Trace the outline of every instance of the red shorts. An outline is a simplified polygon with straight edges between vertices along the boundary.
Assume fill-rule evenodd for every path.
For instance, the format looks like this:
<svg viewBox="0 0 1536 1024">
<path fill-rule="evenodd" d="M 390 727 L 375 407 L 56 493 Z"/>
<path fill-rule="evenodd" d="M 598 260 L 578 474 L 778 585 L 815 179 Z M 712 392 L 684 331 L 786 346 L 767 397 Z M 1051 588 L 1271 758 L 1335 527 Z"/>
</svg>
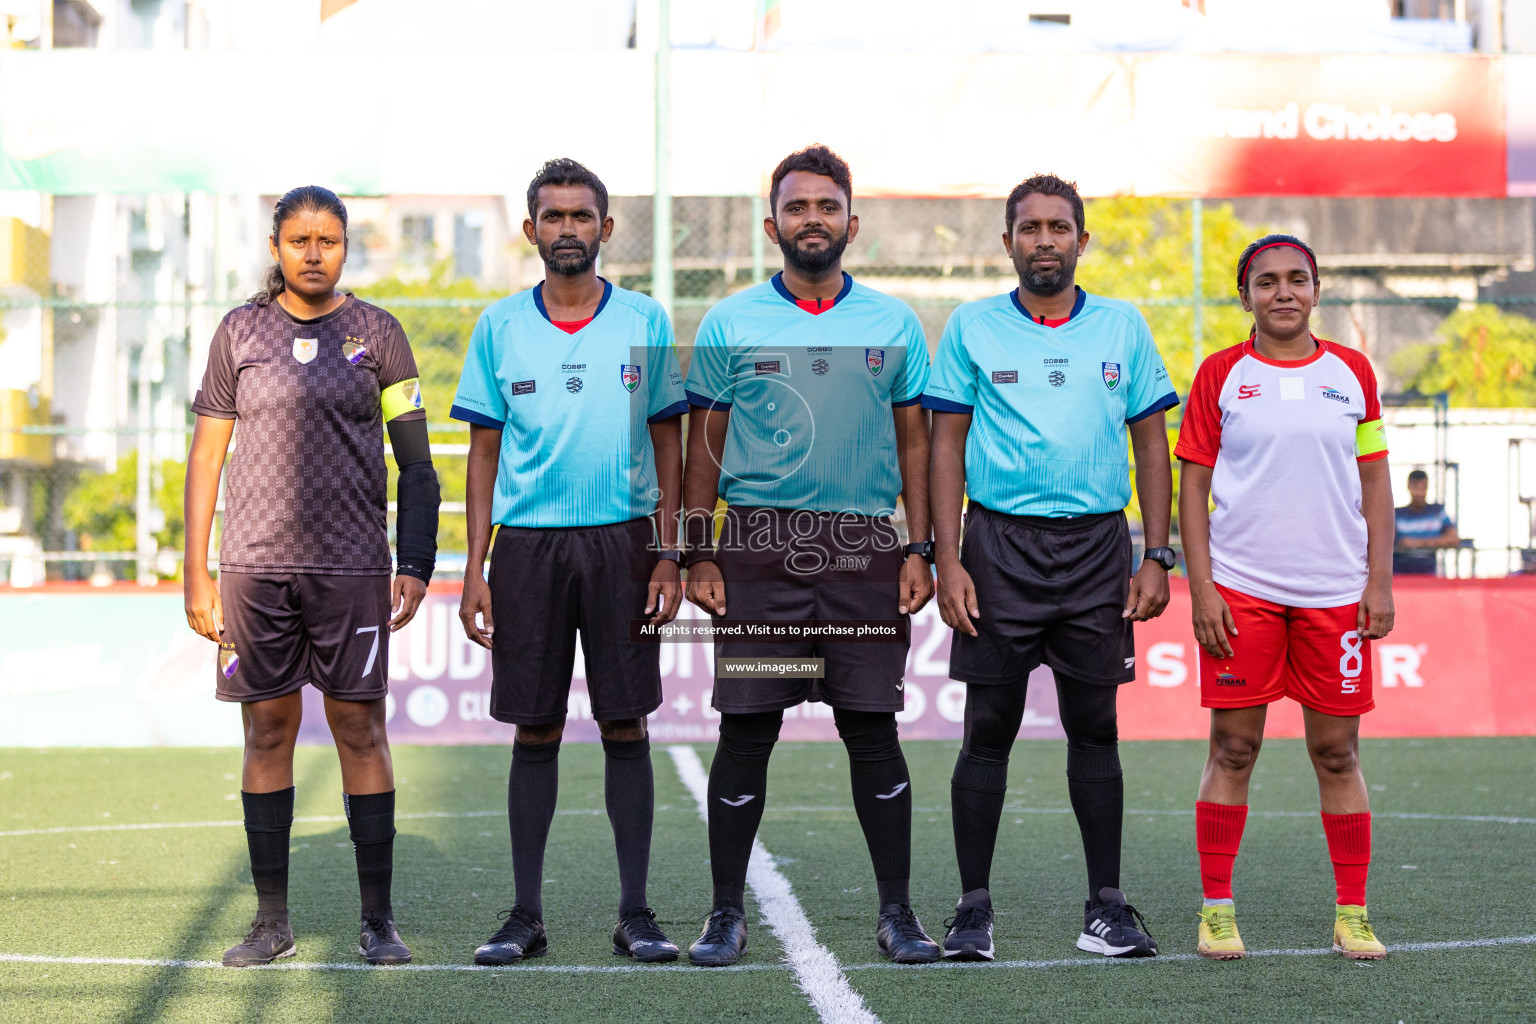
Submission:
<svg viewBox="0 0 1536 1024">
<path fill-rule="evenodd" d="M 1199 667 L 1202 706 L 1209 708 L 1240 708 L 1267 704 L 1288 696 L 1314 710 L 1341 717 L 1358 716 L 1374 708 L 1371 645 L 1357 631 L 1358 603 L 1334 608 L 1291 608 L 1215 585 L 1230 608 L 1239 635 L 1227 637 L 1234 657 L 1217 659 L 1200 648 Z"/>
</svg>

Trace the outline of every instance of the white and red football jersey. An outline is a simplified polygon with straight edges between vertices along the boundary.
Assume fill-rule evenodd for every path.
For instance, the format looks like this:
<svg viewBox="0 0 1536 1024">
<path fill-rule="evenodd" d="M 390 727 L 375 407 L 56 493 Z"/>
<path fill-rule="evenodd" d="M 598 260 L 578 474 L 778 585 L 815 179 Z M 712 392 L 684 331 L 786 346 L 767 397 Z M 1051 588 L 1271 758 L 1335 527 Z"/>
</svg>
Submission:
<svg viewBox="0 0 1536 1024">
<path fill-rule="evenodd" d="M 1214 581 L 1248 595 L 1292 607 L 1323 608 L 1352 604 L 1360 599 L 1367 579 L 1367 526 L 1362 513 L 1358 464 L 1387 457 L 1376 379 L 1367 358 L 1359 352 L 1319 338 L 1310 358 L 1281 362 L 1260 356 L 1250 340 L 1204 359 L 1193 382 L 1175 451 L 1176 457 L 1211 467 L 1214 508 L 1209 526 Z"/>
</svg>

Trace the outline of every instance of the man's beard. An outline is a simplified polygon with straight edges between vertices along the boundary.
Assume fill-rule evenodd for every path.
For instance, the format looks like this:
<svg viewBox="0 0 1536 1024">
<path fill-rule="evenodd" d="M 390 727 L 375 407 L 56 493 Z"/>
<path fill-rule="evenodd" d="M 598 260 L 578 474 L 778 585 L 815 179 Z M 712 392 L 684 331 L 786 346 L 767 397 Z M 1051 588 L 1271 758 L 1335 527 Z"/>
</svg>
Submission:
<svg viewBox="0 0 1536 1024">
<path fill-rule="evenodd" d="M 841 238 L 833 238 L 829 231 L 810 232 L 830 240 L 826 248 L 811 250 L 801 249 L 796 242 L 806 237 L 804 231 L 793 240 L 780 236 L 779 246 L 787 264 L 799 272 L 808 276 L 818 276 L 838 264 L 849 242 L 847 231 Z"/>
<path fill-rule="evenodd" d="M 539 254 L 548 271 L 564 276 L 572 277 L 584 275 L 593 267 L 597 259 L 601 242 L 595 241 L 588 247 L 578 241 L 565 240 L 547 248 L 541 241 L 538 245 Z"/>
<path fill-rule="evenodd" d="M 1015 253 L 1013 261 L 1023 287 L 1032 294 L 1047 297 L 1059 294 L 1074 282 L 1077 253 L 1052 249 L 1051 253 L 1057 260 L 1057 267 L 1049 270 L 1034 270 L 1029 261 L 1044 254 L 1037 250 L 1026 254 Z"/>
</svg>

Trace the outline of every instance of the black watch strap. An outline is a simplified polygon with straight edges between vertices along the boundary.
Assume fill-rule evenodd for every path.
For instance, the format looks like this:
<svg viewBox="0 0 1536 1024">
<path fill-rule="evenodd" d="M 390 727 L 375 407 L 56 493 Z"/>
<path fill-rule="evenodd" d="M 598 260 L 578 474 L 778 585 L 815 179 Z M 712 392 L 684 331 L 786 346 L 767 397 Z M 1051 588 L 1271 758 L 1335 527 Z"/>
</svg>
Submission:
<svg viewBox="0 0 1536 1024">
<path fill-rule="evenodd" d="M 1144 553 L 1144 560 L 1152 560 L 1167 570 L 1171 570 L 1177 565 L 1177 554 L 1170 546 L 1147 548 Z"/>
<path fill-rule="evenodd" d="M 657 554 L 658 561 L 670 561 L 681 565 L 683 561 L 683 555 L 681 551 L 677 550 L 660 550 Z"/>
<path fill-rule="evenodd" d="M 905 556 L 920 555 L 931 565 L 935 562 L 934 547 L 934 541 L 929 541 L 916 542 L 908 544 L 903 549 Z"/>
</svg>

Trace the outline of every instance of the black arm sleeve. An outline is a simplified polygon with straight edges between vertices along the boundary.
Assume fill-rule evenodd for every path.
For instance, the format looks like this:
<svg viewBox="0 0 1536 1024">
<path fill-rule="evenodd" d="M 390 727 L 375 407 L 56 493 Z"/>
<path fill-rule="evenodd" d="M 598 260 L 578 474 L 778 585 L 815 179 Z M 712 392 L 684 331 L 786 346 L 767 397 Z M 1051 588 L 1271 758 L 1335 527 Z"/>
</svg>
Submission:
<svg viewBox="0 0 1536 1024">
<path fill-rule="evenodd" d="M 438 480 L 431 460 L 426 419 L 405 420 L 398 418 L 387 423 L 392 448 L 398 468 L 396 533 L 397 557 L 397 573 L 415 577 L 429 583 L 435 564 L 440 492 Z"/>
</svg>

